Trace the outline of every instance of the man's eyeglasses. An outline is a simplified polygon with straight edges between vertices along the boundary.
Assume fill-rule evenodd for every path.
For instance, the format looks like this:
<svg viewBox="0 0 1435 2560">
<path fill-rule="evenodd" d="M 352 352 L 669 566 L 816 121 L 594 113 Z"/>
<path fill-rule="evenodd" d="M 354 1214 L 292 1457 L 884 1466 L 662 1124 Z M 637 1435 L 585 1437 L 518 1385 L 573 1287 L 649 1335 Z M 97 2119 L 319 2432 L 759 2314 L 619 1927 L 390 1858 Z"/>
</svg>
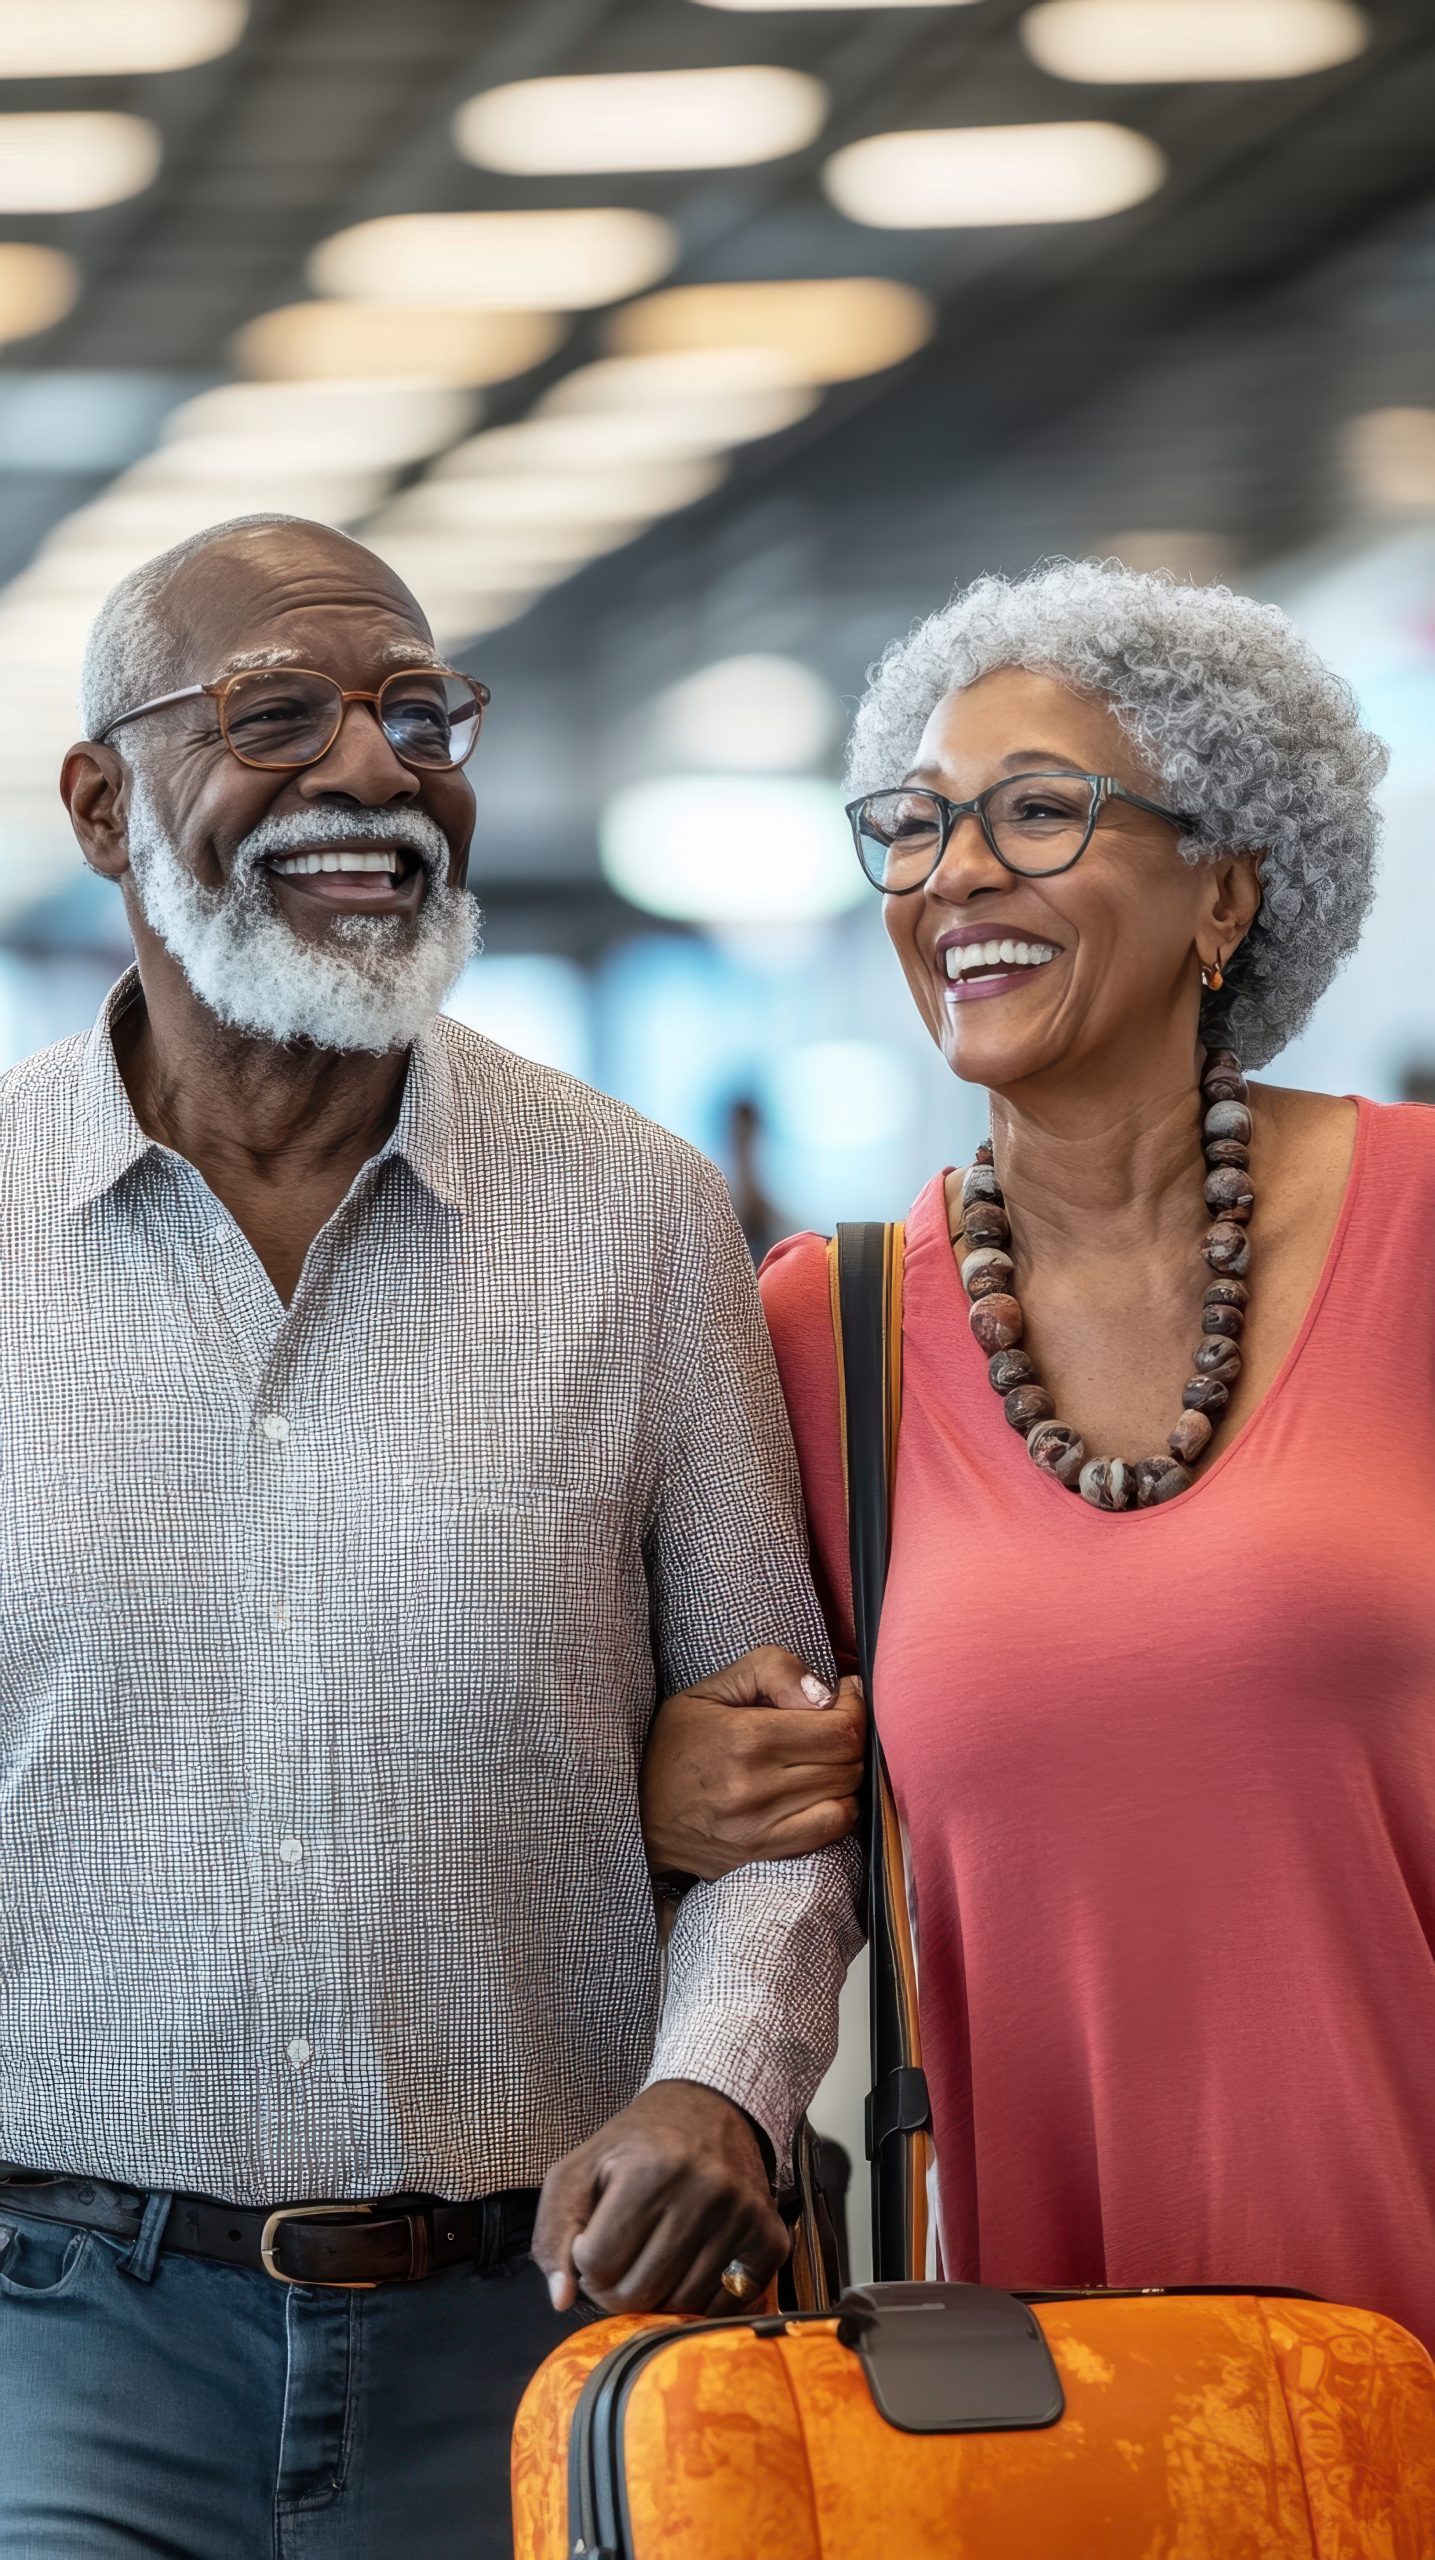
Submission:
<svg viewBox="0 0 1435 2560">
<path fill-rule="evenodd" d="M 1010 776 L 960 804 L 930 790 L 905 787 L 871 794 L 846 807 L 858 855 L 867 878 L 886 895 L 904 895 L 923 888 L 939 866 L 956 825 L 964 816 L 975 815 L 992 852 L 1007 871 L 1022 877 L 1049 877 L 1071 869 L 1087 849 L 1104 803 L 1115 798 L 1169 821 L 1183 832 L 1194 831 L 1197 820 L 1127 789 L 1112 776 L 1061 771 Z"/>
<path fill-rule="evenodd" d="M 342 690 L 334 679 L 311 670 L 284 667 L 240 671 L 210 683 L 192 685 L 134 706 L 107 724 L 99 742 L 105 742 L 118 727 L 175 703 L 206 696 L 216 702 L 225 746 L 244 765 L 266 770 L 291 770 L 319 761 L 333 747 L 349 703 L 370 703 L 397 758 L 415 770 L 446 770 L 461 766 L 474 751 L 490 692 L 482 682 L 441 666 L 397 670 L 375 691 Z"/>
</svg>

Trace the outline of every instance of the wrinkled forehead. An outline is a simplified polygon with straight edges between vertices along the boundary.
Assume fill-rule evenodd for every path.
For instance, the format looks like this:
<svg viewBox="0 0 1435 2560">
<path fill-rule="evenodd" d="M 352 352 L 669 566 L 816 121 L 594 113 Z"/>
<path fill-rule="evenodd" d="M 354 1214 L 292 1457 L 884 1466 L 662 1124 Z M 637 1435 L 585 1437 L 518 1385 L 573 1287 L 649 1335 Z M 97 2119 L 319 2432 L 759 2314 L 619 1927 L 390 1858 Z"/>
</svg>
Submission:
<svg viewBox="0 0 1435 2560">
<path fill-rule="evenodd" d="M 435 657 L 429 626 L 418 604 L 398 576 L 364 546 L 324 529 L 274 527 L 259 536 L 217 544 L 185 563 L 166 599 L 185 681 L 204 681 L 238 668 L 272 664 L 313 666 L 357 687 L 379 681 L 392 667 Z"/>
</svg>

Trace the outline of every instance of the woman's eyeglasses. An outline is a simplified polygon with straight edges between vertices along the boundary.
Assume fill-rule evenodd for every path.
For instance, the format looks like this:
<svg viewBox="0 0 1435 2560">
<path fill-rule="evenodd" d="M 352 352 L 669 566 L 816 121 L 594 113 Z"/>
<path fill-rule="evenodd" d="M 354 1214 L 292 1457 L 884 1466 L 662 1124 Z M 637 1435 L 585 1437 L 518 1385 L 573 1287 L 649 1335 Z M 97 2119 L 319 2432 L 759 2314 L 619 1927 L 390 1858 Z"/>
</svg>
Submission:
<svg viewBox="0 0 1435 2560">
<path fill-rule="evenodd" d="M 121 725 L 185 700 L 208 696 L 216 702 L 222 735 L 230 752 L 243 764 L 265 770 L 292 770 L 321 760 L 335 744 L 349 703 L 369 703 L 398 759 L 418 770 L 448 770 L 462 765 L 475 749 L 490 693 L 480 681 L 441 666 L 397 670 L 375 691 L 342 690 L 333 678 L 307 669 L 271 668 L 240 671 L 211 683 L 193 685 L 137 705 L 106 724 L 100 743 Z"/>
<path fill-rule="evenodd" d="M 955 827 L 964 816 L 975 815 L 991 850 L 1006 870 L 1021 877 L 1048 877 L 1071 869 L 1087 849 L 1104 803 L 1117 798 L 1190 832 L 1198 821 L 1128 789 L 1110 775 L 1062 772 L 1017 774 L 960 803 L 927 789 L 905 787 L 871 794 L 848 805 L 847 812 L 861 866 L 871 883 L 886 895 L 904 895 L 923 888 L 940 864 Z"/>
</svg>

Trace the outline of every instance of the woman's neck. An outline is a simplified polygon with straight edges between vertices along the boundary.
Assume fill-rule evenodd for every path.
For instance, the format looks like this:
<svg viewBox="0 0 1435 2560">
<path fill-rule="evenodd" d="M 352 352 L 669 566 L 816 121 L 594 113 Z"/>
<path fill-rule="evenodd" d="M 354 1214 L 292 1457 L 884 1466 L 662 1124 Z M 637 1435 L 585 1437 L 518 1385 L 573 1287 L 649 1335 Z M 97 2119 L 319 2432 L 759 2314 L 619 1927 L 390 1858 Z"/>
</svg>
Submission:
<svg viewBox="0 0 1435 2560">
<path fill-rule="evenodd" d="M 1203 1223 L 1201 1117 L 1194 1059 L 1180 1067 L 1083 1092 L 1068 1085 L 1060 1094 L 992 1093 L 992 1120 L 995 1166 L 1009 1215 L 1019 1262 L 1043 1264 L 1056 1254 L 1066 1263 L 1101 1263 L 1171 1245 L 1188 1248 L 1194 1227 Z"/>
</svg>

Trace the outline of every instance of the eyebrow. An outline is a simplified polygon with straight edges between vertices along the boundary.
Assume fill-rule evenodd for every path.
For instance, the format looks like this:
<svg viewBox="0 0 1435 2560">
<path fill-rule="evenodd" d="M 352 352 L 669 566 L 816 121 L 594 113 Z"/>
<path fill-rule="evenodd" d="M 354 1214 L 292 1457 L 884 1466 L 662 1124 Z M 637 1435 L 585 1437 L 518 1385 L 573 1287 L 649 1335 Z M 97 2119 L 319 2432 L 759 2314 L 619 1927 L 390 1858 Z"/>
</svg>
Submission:
<svg viewBox="0 0 1435 2560">
<path fill-rule="evenodd" d="M 1076 773 L 1085 772 L 1086 768 L 1065 752 L 1041 747 L 1015 749 L 1000 760 L 999 771 L 1034 771 L 1061 770 Z M 935 788 L 941 785 L 941 767 L 929 764 L 911 767 L 904 779 L 904 785 L 911 783 L 931 783 Z"/>
<path fill-rule="evenodd" d="M 299 666 L 307 663 L 300 649 L 271 647 L 233 653 L 227 659 L 220 673 L 227 674 L 259 670 L 269 667 Z M 432 644 L 415 639 L 411 641 L 391 641 L 376 652 L 380 663 L 397 668 L 414 667 L 437 667 L 444 663 Z"/>
</svg>

